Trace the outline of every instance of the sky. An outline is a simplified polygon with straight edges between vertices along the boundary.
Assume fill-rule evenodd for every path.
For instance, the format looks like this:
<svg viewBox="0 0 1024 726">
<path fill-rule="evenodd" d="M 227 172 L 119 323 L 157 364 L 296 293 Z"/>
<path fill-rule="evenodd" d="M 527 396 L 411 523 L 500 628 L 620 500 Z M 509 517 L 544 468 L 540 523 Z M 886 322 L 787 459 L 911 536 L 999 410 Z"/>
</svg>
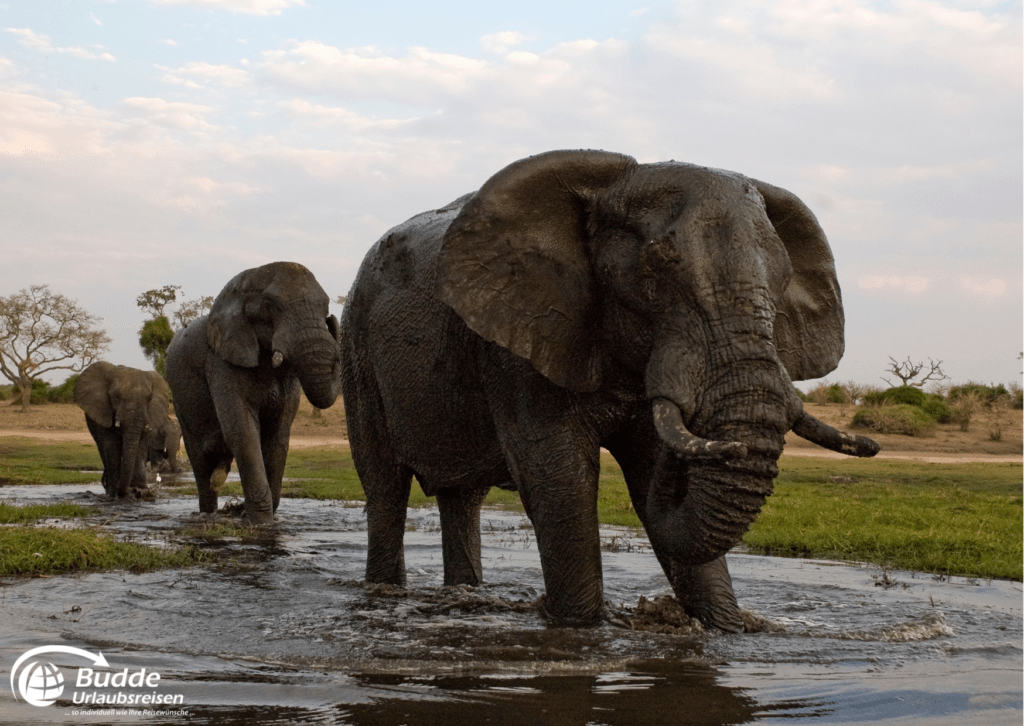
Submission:
<svg viewBox="0 0 1024 726">
<path fill-rule="evenodd" d="M 499 3 L 398 0 L 352 3 L 311 0 L 0 0 L 0 297 L 38 283 L 73 298 L 98 317 L 113 340 L 107 360 L 148 370 L 137 339 L 145 315 L 134 302 L 144 290 L 179 284 L 186 299 L 215 294 L 239 271 L 281 259 L 306 264 L 332 298 L 347 294 L 365 251 L 390 227 L 476 189 L 505 164 L 552 149 L 594 148 L 630 154 L 642 162 L 678 160 L 740 172 L 797 193 L 817 215 L 835 255 L 846 315 L 846 355 L 828 380 L 883 385 L 889 359 L 936 360 L 955 383 L 1021 381 L 1024 118 L 1021 2 L 909 0 L 534 1 Z"/>
</svg>

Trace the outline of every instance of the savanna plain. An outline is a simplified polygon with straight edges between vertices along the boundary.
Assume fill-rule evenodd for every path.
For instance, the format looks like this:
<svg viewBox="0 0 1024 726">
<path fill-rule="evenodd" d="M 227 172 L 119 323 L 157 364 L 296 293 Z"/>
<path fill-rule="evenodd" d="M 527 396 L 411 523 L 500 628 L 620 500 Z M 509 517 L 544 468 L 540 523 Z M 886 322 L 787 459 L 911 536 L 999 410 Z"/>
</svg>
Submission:
<svg viewBox="0 0 1024 726">
<path fill-rule="evenodd" d="M 1022 580 L 1022 544 L 1022 411 L 1012 407 L 979 407 L 966 428 L 959 423 L 935 424 L 922 436 L 866 431 L 884 447 L 875 459 L 850 459 L 829 453 L 789 434 L 774 492 L 740 548 L 747 553 L 864 562 L 876 564 L 883 580 L 888 569 L 916 570 L 938 578 Z M 80 409 L 73 404 L 42 404 L 23 412 L 20 406 L 0 401 L 0 576 L 43 576 L 62 572 L 122 569 L 139 572 L 162 567 L 217 565 L 216 551 L 202 545 L 216 539 L 257 537 L 223 516 L 205 525 L 185 524 L 161 547 L 113 538 L 92 524 L 100 514 L 100 506 L 73 504 L 16 506 L 4 501 L 4 488 L 27 484 L 67 484 L 99 481 L 102 465 Z M 359 502 L 363 497 L 347 443 L 343 406 L 340 402 L 322 413 L 303 401 L 293 429 L 283 496 Z M 608 454 L 603 455 L 599 508 L 602 523 L 640 527 L 619 468 Z M 850 430 L 856 406 L 806 402 L 808 412 L 839 429 Z M 156 486 L 160 496 L 195 496 L 195 484 L 165 476 Z M 488 506 L 522 510 L 517 495 L 493 489 Z M 222 505 L 241 495 L 238 484 L 229 482 L 221 493 Z M 415 485 L 410 506 L 431 504 Z"/>
</svg>

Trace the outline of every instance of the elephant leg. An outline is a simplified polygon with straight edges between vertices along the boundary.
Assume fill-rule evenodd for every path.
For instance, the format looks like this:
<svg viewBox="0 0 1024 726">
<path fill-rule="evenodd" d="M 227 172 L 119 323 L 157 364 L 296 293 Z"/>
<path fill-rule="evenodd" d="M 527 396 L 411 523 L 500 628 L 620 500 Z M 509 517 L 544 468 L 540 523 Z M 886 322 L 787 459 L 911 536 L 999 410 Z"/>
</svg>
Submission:
<svg viewBox="0 0 1024 726">
<path fill-rule="evenodd" d="M 688 615 L 695 617 L 704 624 L 729 633 L 742 632 L 744 627 L 735 596 L 725 557 L 724 555 L 702 566 L 694 567 L 673 566 L 668 576 L 676 596 Z"/>
<path fill-rule="evenodd" d="M 438 490 L 437 498 L 441 521 L 444 574 L 444 585 L 449 586 L 463 584 L 477 586 L 482 580 L 480 520 L 480 511 L 482 503 L 490 487 L 465 489 L 459 488 Z"/>
<path fill-rule="evenodd" d="M 264 464 L 259 423 L 258 419 L 245 401 L 238 398 L 230 388 L 225 390 L 218 388 L 211 391 L 223 437 L 236 462 L 244 495 L 245 512 L 244 517 L 250 524 L 263 524 L 272 522 L 274 510 L 273 499 Z"/>
<path fill-rule="evenodd" d="M 273 511 L 277 511 L 281 496 L 283 476 L 289 448 L 290 431 L 299 403 L 299 390 L 297 384 L 287 397 L 280 412 L 272 412 L 261 418 L 261 445 L 264 467 L 271 495 Z"/>
<path fill-rule="evenodd" d="M 688 567 L 678 565 L 674 559 L 655 548 L 655 553 L 677 598 L 687 614 L 700 620 L 703 625 L 727 632 L 740 632 L 744 628 L 724 556 L 702 566 Z M 685 475 L 685 462 L 671 454 L 666 454 L 650 420 L 643 417 L 607 441 L 606 445 L 622 469 L 636 513 L 646 528 L 647 494 L 654 477 L 664 477 L 668 481 L 683 482 Z"/>
<path fill-rule="evenodd" d="M 192 467 L 197 486 L 200 512 L 213 513 L 217 511 L 218 503 L 218 491 L 223 485 L 229 473 L 233 457 L 225 445 L 217 450 L 203 453 L 198 456 L 192 457 Z"/>
<path fill-rule="evenodd" d="M 115 451 L 116 443 L 116 434 L 111 433 L 104 427 L 86 416 L 87 427 L 94 440 L 100 456 L 103 470 L 101 481 L 105 491 L 109 496 L 114 482 L 113 469 L 119 461 L 119 447 Z"/>
<path fill-rule="evenodd" d="M 412 473 L 408 468 L 396 463 L 387 463 L 358 468 L 366 496 L 366 507 L 368 527 L 368 546 L 365 578 L 368 582 L 398 585 L 404 585 L 406 581 L 404 557 L 404 536 L 408 501 L 411 489 Z"/>
</svg>

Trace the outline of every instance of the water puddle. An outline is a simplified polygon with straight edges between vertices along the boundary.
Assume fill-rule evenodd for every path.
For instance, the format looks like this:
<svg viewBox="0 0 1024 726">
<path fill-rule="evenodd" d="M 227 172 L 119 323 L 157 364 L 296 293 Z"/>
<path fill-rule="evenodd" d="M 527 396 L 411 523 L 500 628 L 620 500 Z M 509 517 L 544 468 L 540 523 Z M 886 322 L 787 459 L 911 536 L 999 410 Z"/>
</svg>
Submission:
<svg viewBox="0 0 1024 726">
<path fill-rule="evenodd" d="M 644 538 L 627 529 L 603 529 L 603 558 L 609 623 L 585 630 L 547 628 L 535 610 L 543 585 L 532 531 L 522 515 L 490 510 L 483 514 L 484 587 L 443 588 L 437 509 L 410 510 L 406 539 L 407 587 L 369 587 L 362 582 L 366 545 L 365 519 L 361 505 L 286 498 L 282 503 L 275 533 L 255 538 L 227 538 L 204 544 L 221 553 L 218 566 L 135 575 L 121 572 L 4 581 L 0 590 L 0 723 L 385 724 L 711 724 L 780 723 L 795 718 L 824 723 L 1020 724 L 1022 716 L 1022 604 L 1020 583 L 934 579 L 930 576 L 856 565 L 733 554 L 729 556 L 737 596 L 760 632 L 729 636 L 705 632 L 666 605 L 667 584 Z M 64 652 L 39 657 L 59 667 L 65 686 L 54 706 L 35 707 L 13 698 L 10 685 L 14 661 L 32 648 L 60 645 L 103 654 L 112 672 L 159 674 L 159 686 L 119 692 L 181 697 L 178 704 L 114 709 L 102 703 L 77 704 L 88 693 L 117 694 L 118 688 L 79 687 L 84 657 Z M 101 513 L 89 523 L 149 543 L 181 542 L 183 528 L 202 529 L 212 518 L 198 514 L 194 495 L 123 504 L 102 501 L 102 486 L 0 487 L 0 498 L 15 503 L 64 501 L 99 504 Z"/>
</svg>

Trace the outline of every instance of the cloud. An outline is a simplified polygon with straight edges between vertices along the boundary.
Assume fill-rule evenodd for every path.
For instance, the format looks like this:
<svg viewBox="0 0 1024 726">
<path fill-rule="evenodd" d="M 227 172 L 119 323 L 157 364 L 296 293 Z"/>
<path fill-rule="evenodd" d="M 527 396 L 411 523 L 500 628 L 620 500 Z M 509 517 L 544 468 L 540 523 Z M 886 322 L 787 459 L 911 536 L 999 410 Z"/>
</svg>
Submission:
<svg viewBox="0 0 1024 726">
<path fill-rule="evenodd" d="M 49 36 L 38 34 L 29 29 L 6 28 L 8 32 L 18 37 L 21 44 L 43 53 L 56 53 L 65 54 L 80 58 L 93 60 L 98 59 L 108 61 L 116 61 L 115 57 L 107 52 L 97 53 L 82 47 L 53 47 Z"/>
<path fill-rule="evenodd" d="M 216 83 L 221 86 L 236 88 L 247 85 L 251 79 L 250 74 L 246 71 L 227 64 L 212 64 L 204 62 L 191 62 L 179 68 L 168 71 L 162 78 L 163 82 L 186 86 L 190 88 L 201 88 L 199 81 Z"/>
<path fill-rule="evenodd" d="M 525 39 L 523 35 L 514 31 L 505 31 L 497 33 L 485 35 L 480 39 L 480 43 L 483 48 L 489 52 L 497 54 L 503 54 L 507 52 L 509 48 L 513 47 L 522 43 Z"/>
<path fill-rule="evenodd" d="M 150 0 L 153 4 L 174 5 L 182 5 L 198 9 L 211 10 L 221 10 L 229 12 L 262 16 L 269 16 L 280 15 L 283 11 L 292 7 L 305 7 L 306 3 L 302 0 Z"/>
</svg>

